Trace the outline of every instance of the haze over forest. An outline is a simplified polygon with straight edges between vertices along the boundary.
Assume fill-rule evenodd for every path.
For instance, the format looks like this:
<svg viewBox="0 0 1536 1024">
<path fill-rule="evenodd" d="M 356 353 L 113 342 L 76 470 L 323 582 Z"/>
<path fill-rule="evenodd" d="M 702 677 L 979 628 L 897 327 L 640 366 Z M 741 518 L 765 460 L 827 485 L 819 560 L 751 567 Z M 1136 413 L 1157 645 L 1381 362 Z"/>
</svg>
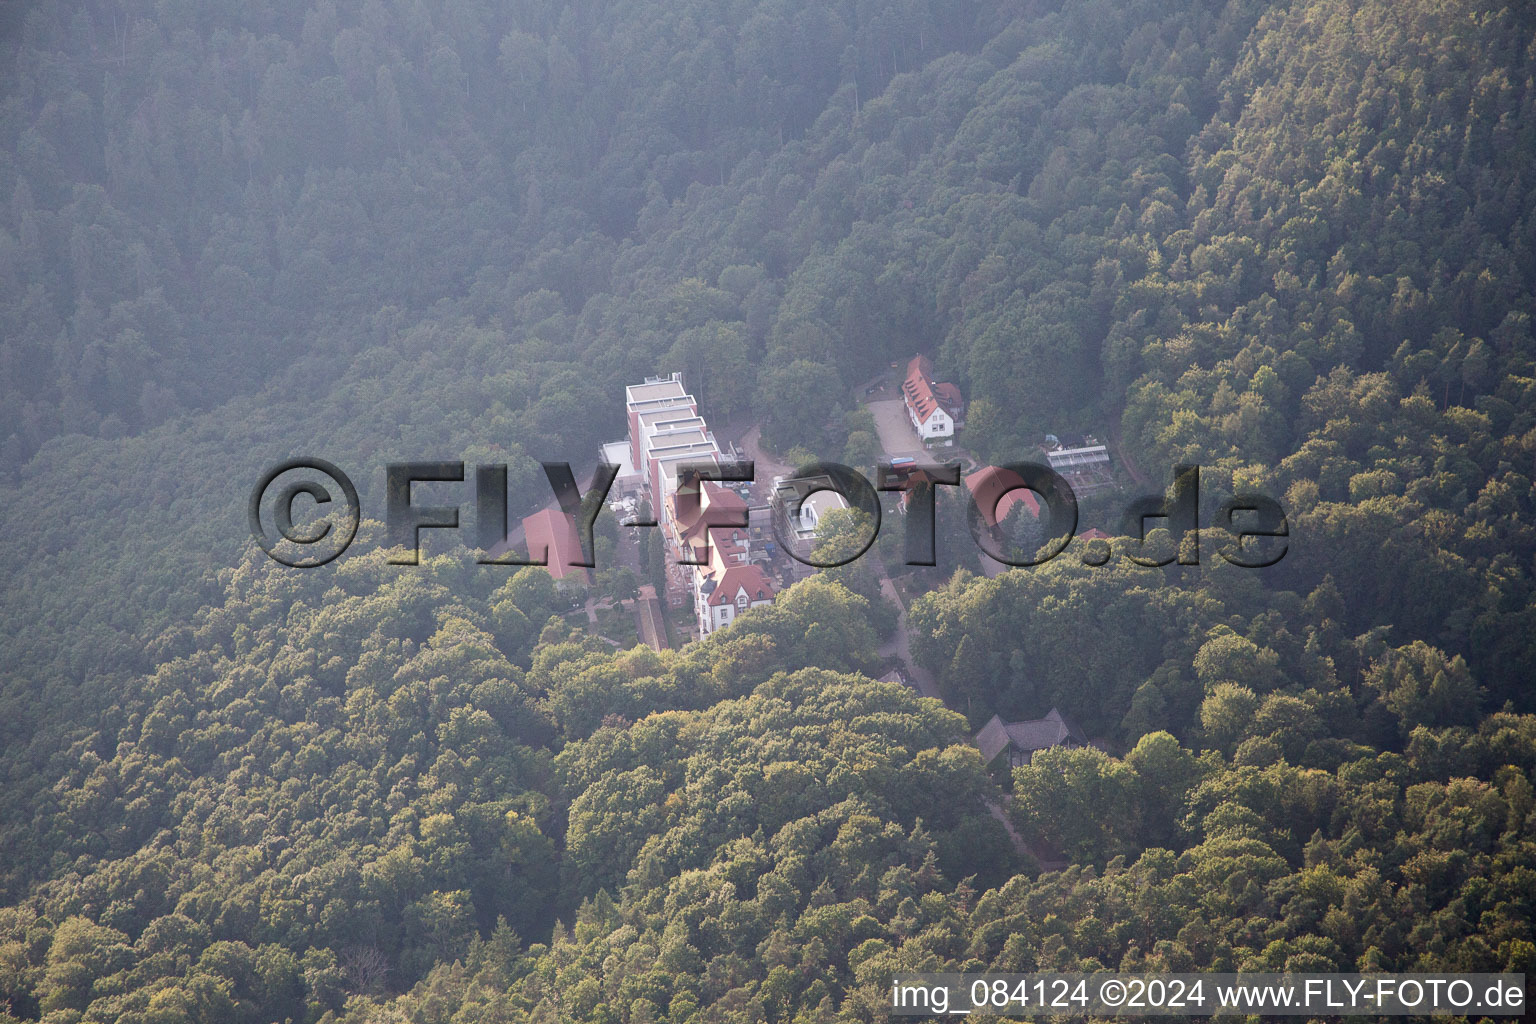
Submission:
<svg viewBox="0 0 1536 1024">
<path fill-rule="evenodd" d="M 1500 0 L 761 0 L 754 2 L 395 0 L 39 0 L 0 8 L 0 880 L 0 1024 L 485 1024 L 807 1024 L 883 1019 L 894 971 L 1536 971 L 1536 130 L 1536 6 Z M 1120 508 L 1198 464 L 1206 513 L 1236 491 L 1271 495 L 1288 514 L 1289 552 L 1275 567 L 1245 571 L 1214 556 L 1158 568 L 1064 556 L 1037 567 L 988 573 L 945 492 L 938 567 L 908 571 L 894 514 L 866 558 L 812 575 L 706 638 L 660 650 L 602 632 L 627 622 L 636 579 L 610 572 L 575 594 L 543 570 L 479 566 L 467 535 L 428 534 L 420 567 L 388 565 L 382 526 L 385 465 L 413 459 L 505 463 L 518 518 L 551 498 L 539 461 L 584 463 L 625 431 L 624 386 L 679 370 L 710 422 L 781 460 L 883 461 L 868 389 L 921 352 L 965 397 L 964 447 L 980 464 L 1041 460 L 1045 435 L 1097 435 L 1113 450 L 1120 489 L 1083 502 L 1083 524 L 1117 534 Z M 286 569 L 251 541 L 245 503 L 266 466 L 302 453 L 343 465 L 361 490 L 365 519 L 354 549 L 322 569 Z M 984 763 L 974 738 L 989 719 L 1036 720 L 1055 707 L 1094 743 L 1043 750 L 1022 767 Z M 900 648 L 943 700 L 884 681 Z M 641 538 L 637 582 L 661 584 L 659 546 Z M 819 543 L 846 545 L 854 519 L 834 516 Z M 630 543 L 605 512 L 598 551 Z"/>
</svg>

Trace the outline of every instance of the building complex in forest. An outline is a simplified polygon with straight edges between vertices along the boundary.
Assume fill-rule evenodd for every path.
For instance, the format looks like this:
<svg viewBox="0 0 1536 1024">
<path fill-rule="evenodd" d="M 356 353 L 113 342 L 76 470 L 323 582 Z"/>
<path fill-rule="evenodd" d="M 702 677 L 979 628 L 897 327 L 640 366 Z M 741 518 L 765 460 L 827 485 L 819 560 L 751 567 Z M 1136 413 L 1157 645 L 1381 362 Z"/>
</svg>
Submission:
<svg viewBox="0 0 1536 1024">
<path fill-rule="evenodd" d="M 626 412 L 630 429 L 625 462 L 621 464 L 619 486 L 646 495 L 667 547 L 669 606 L 682 607 L 691 596 L 700 637 L 729 624 L 743 611 L 773 602 L 777 587 L 754 557 L 754 532 L 748 525 L 747 499 L 728 485 L 689 477 L 684 468 L 707 466 L 719 468 L 723 461 L 722 450 L 678 373 L 652 378 L 626 388 Z M 621 447 L 621 441 L 605 445 L 605 454 Z"/>
</svg>

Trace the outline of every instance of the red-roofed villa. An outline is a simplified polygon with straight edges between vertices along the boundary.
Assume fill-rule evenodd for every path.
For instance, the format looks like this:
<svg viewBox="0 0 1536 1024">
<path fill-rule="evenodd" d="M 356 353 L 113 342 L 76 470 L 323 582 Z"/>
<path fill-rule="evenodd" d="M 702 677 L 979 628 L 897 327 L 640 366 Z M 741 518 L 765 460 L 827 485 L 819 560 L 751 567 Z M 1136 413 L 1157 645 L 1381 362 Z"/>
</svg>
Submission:
<svg viewBox="0 0 1536 1024">
<path fill-rule="evenodd" d="M 962 420 L 963 404 L 958 388 L 951 383 L 934 381 L 932 363 L 925 356 L 917 355 L 909 362 L 902 386 L 903 399 L 914 427 L 923 440 L 952 437 L 958 424 Z"/>
</svg>

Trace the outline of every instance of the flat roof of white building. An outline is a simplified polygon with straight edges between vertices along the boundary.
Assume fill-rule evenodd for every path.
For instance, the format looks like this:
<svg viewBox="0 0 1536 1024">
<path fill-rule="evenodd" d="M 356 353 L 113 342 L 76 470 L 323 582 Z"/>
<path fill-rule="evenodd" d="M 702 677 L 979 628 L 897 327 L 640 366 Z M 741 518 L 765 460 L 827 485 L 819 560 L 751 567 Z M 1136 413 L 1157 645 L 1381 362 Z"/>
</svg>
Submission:
<svg viewBox="0 0 1536 1024">
<path fill-rule="evenodd" d="M 828 512 L 848 508 L 848 503 L 839 492 L 828 489 L 814 491 L 804 499 L 800 506 L 801 532 L 807 535 L 813 533 L 821 518 Z"/>
<path fill-rule="evenodd" d="M 655 457 L 672 449 L 702 443 L 714 444 L 713 439 L 702 426 L 694 426 L 653 436 L 647 439 L 649 443 L 644 446 L 648 457 Z"/>
<path fill-rule="evenodd" d="M 701 447 L 695 451 L 680 452 L 656 459 L 661 479 L 663 498 L 676 490 L 679 484 L 678 475 L 681 468 L 686 465 L 702 465 L 719 466 L 718 450 L 711 447 Z"/>
<path fill-rule="evenodd" d="M 639 476 L 639 472 L 630 460 L 630 446 L 628 441 L 620 440 L 603 444 L 600 450 L 603 461 L 619 466 L 618 479 L 630 478 Z"/>
<path fill-rule="evenodd" d="M 693 429 L 703 431 L 707 429 L 706 421 L 690 409 L 641 413 L 641 434 L 644 444 L 652 442 L 658 438 L 682 431 Z"/>
<path fill-rule="evenodd" d="M 684 399 L 691 400 L 680 380 L 665 380 L 626 386 L 626 403 L 632 407 L 640 404 L 673 401 Z"/>
</svg>

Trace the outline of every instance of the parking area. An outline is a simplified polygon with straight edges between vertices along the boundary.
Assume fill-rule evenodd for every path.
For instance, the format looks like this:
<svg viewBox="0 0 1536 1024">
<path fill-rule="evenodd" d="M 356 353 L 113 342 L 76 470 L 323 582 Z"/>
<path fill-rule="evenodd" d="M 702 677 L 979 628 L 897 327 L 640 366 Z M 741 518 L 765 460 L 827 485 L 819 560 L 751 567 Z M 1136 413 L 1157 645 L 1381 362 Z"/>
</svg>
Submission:
<svg viewBox="0 0 1536 1024">
<path fill-rule="evenodd" d="M 904 404 L 899 398 L 872 400 L 868 402 L 867 407 L 874 419 L 881 443 L 886 455 L 893 458 L 904 457 L 916 457 L 925 462 L 926 451 L 912 426 Z"/>
</svg>

